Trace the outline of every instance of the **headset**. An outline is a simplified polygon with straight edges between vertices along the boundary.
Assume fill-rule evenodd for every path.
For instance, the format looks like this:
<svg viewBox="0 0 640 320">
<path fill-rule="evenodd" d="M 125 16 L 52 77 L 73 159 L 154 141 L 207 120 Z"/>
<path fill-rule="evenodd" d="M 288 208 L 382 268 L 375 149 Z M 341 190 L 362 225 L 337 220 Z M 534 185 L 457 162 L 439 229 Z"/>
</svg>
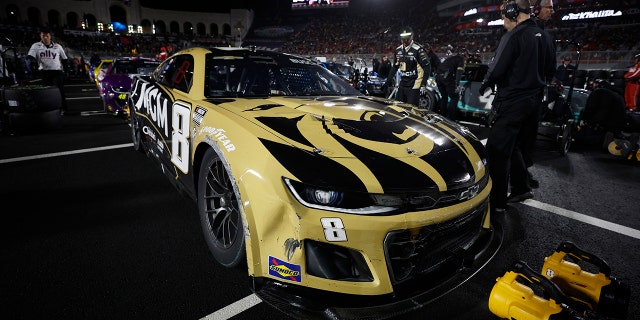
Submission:
<svg viewBox="0 0 640 320">
<path fill-rule="evenodd" d="M 537 17 L 541 10 L 542 9 L 540 5 L 542 0 L 536 0 L 533 6 L 532 7 L 532 14 Z"/>
<path fill-rule="evenodd" d="M 504 6 L 501 12 L 507 18 L 511 20 L 516 21 L 517 17 L 520 12 L 529 14 L 531 10 L 530 9 L 529 7 L 525 8 L 520 8 L 516 2 L 517 1 L 508 1 Z M 541 1 L 537 0 L 538 4 Z"/>
</svg>

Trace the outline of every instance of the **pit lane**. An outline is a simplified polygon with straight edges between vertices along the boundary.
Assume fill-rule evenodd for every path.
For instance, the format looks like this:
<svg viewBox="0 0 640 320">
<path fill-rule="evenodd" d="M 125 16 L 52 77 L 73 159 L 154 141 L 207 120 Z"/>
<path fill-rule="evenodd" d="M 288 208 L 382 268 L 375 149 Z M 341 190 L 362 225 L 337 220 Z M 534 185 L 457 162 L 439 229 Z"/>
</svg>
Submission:
<svg viewBox="0 0 640 320">
<path fill-rule="evenodd" d="M 6 319 L 54 318 L 59 319 L 295 319 L 258 299 L 251 291 L 245 270 L 223 268 L 215 263 L 202 238 L 195 205 L 177 192 L 144 155 L 133 151 L 130 142 L 130 128 L 123 120 L 102 112 L 102 104 L 94 85 L 83 79 L 75 79 L 66 86 L 68 105 L 77 115 L 65 116 L 62 129 L 32 134 L 0 136 L 0 191 L 2 222 L 2 316 Z M 498 255 L 472 279 L 426 307 L 400 317 L 406 319 L 482 319 L 494 319 L 487 306 L 488 297 L 497 277 L 502 276 L 518 260 L 526 261 L 535 271 L 540 269 L 546 256 L 550 255 L 560 242 L 567 240 L 607 261 L 614 275 L 631 286 L 631 299 L 627 319 L 635 319 L 640 312 L 640 257 L 640 220 L 639 216 L 640 166 L 613 157 L 594 146 L 575 144 L 567 156 L 560 156 L 556 144 L 540 140 L 536 151 L 533 172 L 541 184 L 534 199 L 512 206 L 506 215 L 493 217 L 503 224 L 506 236 Z M 482 140 L 486 136 L 486 128 L 470 125 Z"/>
</svg>

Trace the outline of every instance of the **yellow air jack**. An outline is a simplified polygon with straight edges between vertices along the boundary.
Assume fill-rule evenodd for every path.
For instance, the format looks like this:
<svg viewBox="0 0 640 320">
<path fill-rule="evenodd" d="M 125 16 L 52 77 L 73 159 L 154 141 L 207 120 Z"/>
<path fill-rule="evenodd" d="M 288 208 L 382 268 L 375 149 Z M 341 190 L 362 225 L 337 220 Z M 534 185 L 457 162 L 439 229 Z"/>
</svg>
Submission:
<svg viewBox="0 0 640 320">
<path fill-rule="evenodd" d="M 519 261 L 514 264 L 513 271 L 507 271 L 502 277 L 498 277 L 489 297 L 489 308 L 492 313 L 501 318 L 515 320 L 585 320 L 580 315 L 564 303 L 568 298 L 564 295 L 559 287 L 548 279 L 534 271 L 525 262 Z M 541 295 L 535 293 L 543 291 Z"/>
<path fill-rule="evenodd" d="M 593 311 L 598 315 L 622 319 L 626 318 L 629 303 L 630 289 L 626 284 L 611 276 L 611 270 L 608 264 L 600 258 L 579 248 L 575 244 L 566 241 L 561 243 L 552 255 L 546 258 L 541 273 L 557 285 L 571 301 L 567 302 L 577 311 Z M 582 269 L 578 264 L 581 260 L 598 268 L 598 273 L 592 273 Z M 573 262 L 565 260 L 566 257 L 573 259 Z"/>
</svg>

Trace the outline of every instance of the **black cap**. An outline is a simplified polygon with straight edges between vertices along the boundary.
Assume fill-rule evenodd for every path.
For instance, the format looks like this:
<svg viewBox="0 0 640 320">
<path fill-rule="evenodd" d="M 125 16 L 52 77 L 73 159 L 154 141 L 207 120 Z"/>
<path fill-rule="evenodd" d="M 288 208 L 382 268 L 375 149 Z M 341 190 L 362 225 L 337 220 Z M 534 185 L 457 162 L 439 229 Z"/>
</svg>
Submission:
<svg viewBox="0 0 640 320">
<path fill-rule="evenodd" d="M 413 32 L 411 28 L 409 27 L 403 27 L 400 33 L 400 38 L 403 39 L 410 39 L 413 34 Z"/>
</svg>

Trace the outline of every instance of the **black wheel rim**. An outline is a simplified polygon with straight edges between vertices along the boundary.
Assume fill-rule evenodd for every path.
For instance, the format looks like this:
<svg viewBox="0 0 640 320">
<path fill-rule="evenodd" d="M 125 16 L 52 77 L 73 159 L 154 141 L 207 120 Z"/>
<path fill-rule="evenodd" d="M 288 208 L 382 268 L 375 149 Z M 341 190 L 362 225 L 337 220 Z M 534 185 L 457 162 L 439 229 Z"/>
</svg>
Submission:
<svg viewBox="0 0 640 320">
<path fill-rule="evenodd" d="M 570 148 L 571 142 L 571 132 L 572 128 L 571 123 L 570 121 L 569 123 L 564 125 L 562 129 L 561 146 L 561 152 L 564 156 L 565 155 L 567 154 Z"/>
<path fill-rule="evenodd" d="M 227 249 L 234 245 L 237 236 L 241 229 L 242 224 L 240 220 L 240 216 L 237 199 L 228 175 L 221 161 L 214 161 L 208 170 L 206 180 L 206 186 L 204 192 L 204 210 L 208 224 L 210 233 L 217 246 L 223 249 Z"/>
</svg>

